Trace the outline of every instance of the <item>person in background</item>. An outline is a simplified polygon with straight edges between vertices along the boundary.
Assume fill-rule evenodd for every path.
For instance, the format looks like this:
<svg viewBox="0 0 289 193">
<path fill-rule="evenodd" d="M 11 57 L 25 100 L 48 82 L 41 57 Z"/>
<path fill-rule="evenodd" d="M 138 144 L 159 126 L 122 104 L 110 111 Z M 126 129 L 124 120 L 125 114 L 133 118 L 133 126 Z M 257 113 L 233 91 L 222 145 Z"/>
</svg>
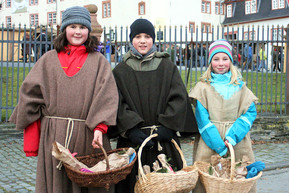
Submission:
<svg viewBox="0 0 289 193">
<path fill-rule="evenodd" d="M 241 74 L 238 71 L 233 65 L 232 46 L 225 40 L 217 40 L 209 46 L 209 66 L 202 76 L 200 82 L 190 91 L 189 96 L 192 100 L 195 107 L 195 113 L 200 135 L 196 136 L 194 144 L 193 161 L 211 162 L 211 156 L 218 154 L 223 157 L 227 155 L 228 151 L 227 143 L 233 144 L 236 161 L 240 161 L 245 154 L 249 157 L 250 162 L 254 162 L 254 156 L 249 132 L 255 119 L 256 119 L 257 113 L 255 104 L 258 99 L 246 85 L 242 80 Z M 205 192 L 204 188 L 199 180 L 193 192 L 200 193 Z M 249 191 L 252 192 L 256 192 L 256 185 Z"/>
<path fill-rule="evenodd" d="M 111 150 L 110 142 L 106 134 L 109 125 L 116 125 L 116 119 L 118 103 L 118 94 L 117 89 L 110 65 L 102 54 L 94 50 L 98 45 L 98 41 L 90 36 L 91 28 L 91 20 L 89 11 L 83 7 L 75 6 L 67 9 L 63 12 L 62 17 L 61 34 L 55 39 L 54 46 L 55 49 L 47 52 L 38 60 L 23 82 L 20 91 L 19 101 L 9 120 L 16 124 L 16 130 L 24 130 L 24 150 L 27 156 L 38 156 L 35 193 L 80 193 L 84 192 L 95 193 L 107 192 L 105 188 L 86 188 L 80 187 L 69 179 L 61 162 L 52 156 L 52 143 L 57 142 L 66 148 L 72 153 L 77 153 L 77 156 L 82 156 L 100 152 L 97 142 L 103 146 L 106 151 Z M 108 192 L 114 192 L 114 186 L 111 186 Z"/>
<path fill-rule="evenodd" d="M 154 138 L 147 143 L 142 152 L 142 164 L 151 166 L 157 159 L 157 155 L 163 153 L 166 155 L 173 169 L 177 170 L 181 169 L 183 165 L 179 153 L 171 141 L 172 138 L 179 143 L 177 132 L 182 134 L 187 133 L 193 135 L 197 130 L 195 119 L 186 89 L 176 66 L 171 61 L 167 52 L 157 52 L 155 44 L 155 29 L 151 22 L 146 19 L 137 19 L 130 25 L 130 50 L 123 56 L 123 61 L 114 68 L 113 72 L 118 88 L 120 100 L 119 104 L 116 129 L 108 130 L 111 137 L 118 137 L 117 148 L 126 147 L 133 147 L 137 149 L 147 137 L 154 133 L 158 134 L 157 138 Z M 116 193 L 129 193 L 134 192 L 134 188 L 136 181 L 138 166 L 136 163 L 128 177 L 116 185 Z"/>
<path fill-rule="evenodd" d="M 280 69 L 278 55 L 279 57 L 279 52 L 277 48 L 274 48 L 273 51 L 272 56 L 273 54 L 273 71 L 278 71 L 276 70 L 281 71 Z"/>
<path fill-rule="evenodd" d="M 259 71 L 264 68 L 265 69 L 267 69 L 266 64 L 267 56 L 264 49 L 264 45 L 261 45 L 259 53 L 259 60 L 258 71 Z"/>
<path fill-rule="evenodd" d="M 25 64 L 28 60 L 28 57 L 30 62 L 31 60 L 31 56 L 32 52 L 33 44 L 31 44 L 30 39 L 31 41 L 29 33 L 26 33 L 25 36 L 24 36 L 22 41 L 23 41 L 21 45 L 21 51 L 23 58 L 23 62 L 25 62 Z"/>
<path fill-rule="evenodd" d="M 46 52 L 48 51 L 48 48 L 46 34 L 44 30 L 46 29 L 41 29 L 41 33 L 36 37 L 36 53 L 37 53 L 35 57 L 36 57 L 36 61 Z"/>
<path fill-rule="evenodd" d="M 106 58 L 110 64 L 111 60 L 111 49 L 110 40 L 108 39 L 106 39 L 106 51 L 105 49 L 106 54 Z"/>
</svg>

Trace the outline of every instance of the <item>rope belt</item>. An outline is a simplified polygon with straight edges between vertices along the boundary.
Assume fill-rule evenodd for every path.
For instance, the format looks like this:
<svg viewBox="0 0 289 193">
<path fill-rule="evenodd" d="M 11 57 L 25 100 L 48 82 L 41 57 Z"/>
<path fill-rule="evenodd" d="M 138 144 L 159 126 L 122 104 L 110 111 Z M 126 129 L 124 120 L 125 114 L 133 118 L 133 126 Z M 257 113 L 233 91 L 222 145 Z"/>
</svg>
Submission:
<svg viewBox="0 0 289 193">
<path fill-rule="evenodd" d="M 64 147 L 68 149 L 72 135 L 74 127 L 74 121 L 85 122 L 85 120 L 81 119 L 69 118 L 53 116 L 44 116 L 47 118 L 53 119 L 68 120 L 68 122 L 66 130 L 66 134 Z M 57 166 L 57 167 L 60 171 L 62 166 L 62 161 L 61 160 Z"/>
<path fill-rule="evenodd" d="M 224 126 L 228 126 L 234 123 L 234 121 L 215 121 L 211 120 L 212 124 L 213 123 L 223 124 Z"/>
<path fill-rule="evenodd" d="M 150 135 L 152 135 L 154 131 L 157 131 L 159 129 L 157 128 L 161 126 L 159 125 L 153 125 L 151 126 L 141 127 L 141 129 L 150 129 Z M 162 147 L 160 144 L 159 140 L 158 143 L 158 151 L 162 151 L 163 148 Z"/>
</svg>

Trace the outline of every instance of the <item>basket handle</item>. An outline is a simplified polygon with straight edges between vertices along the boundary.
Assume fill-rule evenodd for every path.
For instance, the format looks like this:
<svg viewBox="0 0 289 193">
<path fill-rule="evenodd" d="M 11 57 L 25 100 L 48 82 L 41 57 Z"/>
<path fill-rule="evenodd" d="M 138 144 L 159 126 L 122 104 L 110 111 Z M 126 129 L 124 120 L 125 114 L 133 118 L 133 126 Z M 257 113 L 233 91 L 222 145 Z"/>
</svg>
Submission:
<svg viewBox="0 0 289 193">
<path fill-rule="evenodd" d="M 232 181 L 234 179 L 235 171 L 235 155 L 234 150 L 232 144 L 228 143 L 226 144 L 228 145 L 231 156 L 231 169 L 230 180 Z"/>
<path fill-rule="evenodd" d="M 109 162 L 106 151 L 105 150 L 101 144 L 97 141 L 96 140 L 96 144 L 99 146 L 103 153 L 105 157 L 106 163 L 106 171 L 108 171 L 110 169 L 109 164 Z"/>
<path fill-rule="evenodd" d="M 138 168 L 140 177 L 144 180 L 148 180 L 147 179 L 144 173 L 141 161 L 141 156 L 143 148 L 147 143 L 149 141 L 153 138 L 158 136 L 158 134 L 154 134 L 152 135 L 151 135 L 144 140 L 139 149 L 138 154 Z M 184 156 L 182 151 L 177 143 L 173 138 L 172 140 L 170 141 L 174 144 L 180 155 L 183 163 L 183 168 L 186 167 L 187 167 L 187 163 Z"/>
</svg>

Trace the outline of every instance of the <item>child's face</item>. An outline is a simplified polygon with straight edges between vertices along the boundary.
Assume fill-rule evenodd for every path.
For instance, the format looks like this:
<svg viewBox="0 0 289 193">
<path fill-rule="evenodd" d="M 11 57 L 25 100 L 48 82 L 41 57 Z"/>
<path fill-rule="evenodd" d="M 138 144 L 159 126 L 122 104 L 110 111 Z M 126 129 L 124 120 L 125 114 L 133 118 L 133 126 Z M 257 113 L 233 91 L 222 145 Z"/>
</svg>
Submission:
<svg viewBox="0 0 289 193">
<path fill-rule="evenodd" d="M 152 48 L 153 44 L 153 40 L 150 35 L 149 35 L 145 33 L 139 33 L 141 34 L 137 34 L 133 39 L 132 43 L 134 48 L 136 48 L 139 53 L 143 55 L 147 54 L 150 49 Z"/>
<path fill-rule="evenodd" d="M 223 74 L 227 72 L 228 72 L 228 69 L 229 71 L 231 61 L 228 55 L 224 53 L 218 53 L 214 55 L 212 59 L 212 68 L 214 73 L 219 74 Z"/>
<path fill-rule="evenodd" d="M 86 40 L 87 40 L 89 31 L 88 28 L 83 25 L 79 24 L 71 24 L 66 27 L 66 37 L 69 43 L 70 44 L 76 46 L 82 45 Z"/>
</svg>

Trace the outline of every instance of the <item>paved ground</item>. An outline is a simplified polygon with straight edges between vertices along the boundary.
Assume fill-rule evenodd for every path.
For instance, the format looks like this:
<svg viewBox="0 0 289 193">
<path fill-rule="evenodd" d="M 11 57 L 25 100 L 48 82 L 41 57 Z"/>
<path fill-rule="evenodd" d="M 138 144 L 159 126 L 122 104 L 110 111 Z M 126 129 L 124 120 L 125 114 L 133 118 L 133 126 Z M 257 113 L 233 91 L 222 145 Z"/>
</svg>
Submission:
<svg viewBox="0 0 289 193">
<path fill-rule="evenodd" d="M 0 127 L 0 159 L 1 163 L 0 178 L 0 193 L 29 193 L 34 191 L 36 172 L 36 164 L 37 158 L 33 157 L 26 157 L 22 150 L 22 146 L 23 142 L 22 138 L 22 134 L 10 128 L 7 129 Z M 260 180 L 258 180 L 257 187 L 259 193 L 289 193 L 289 155 L 288 151 L 289 147 L 289 143 L 284 143 L 278 144 L 270 143 L 268 144 L 263 144 L 253 145 L 255 155 L 257 161 L 262 161 L 266 163 L 266 169 Z M 192 155 L 193 147 L 191 140 L 187 139 L 182 141 L 182 148 L 189 166 L 192 164 Z M 113 146 L 116 143 L 112 142 Z"/>
</svg>

